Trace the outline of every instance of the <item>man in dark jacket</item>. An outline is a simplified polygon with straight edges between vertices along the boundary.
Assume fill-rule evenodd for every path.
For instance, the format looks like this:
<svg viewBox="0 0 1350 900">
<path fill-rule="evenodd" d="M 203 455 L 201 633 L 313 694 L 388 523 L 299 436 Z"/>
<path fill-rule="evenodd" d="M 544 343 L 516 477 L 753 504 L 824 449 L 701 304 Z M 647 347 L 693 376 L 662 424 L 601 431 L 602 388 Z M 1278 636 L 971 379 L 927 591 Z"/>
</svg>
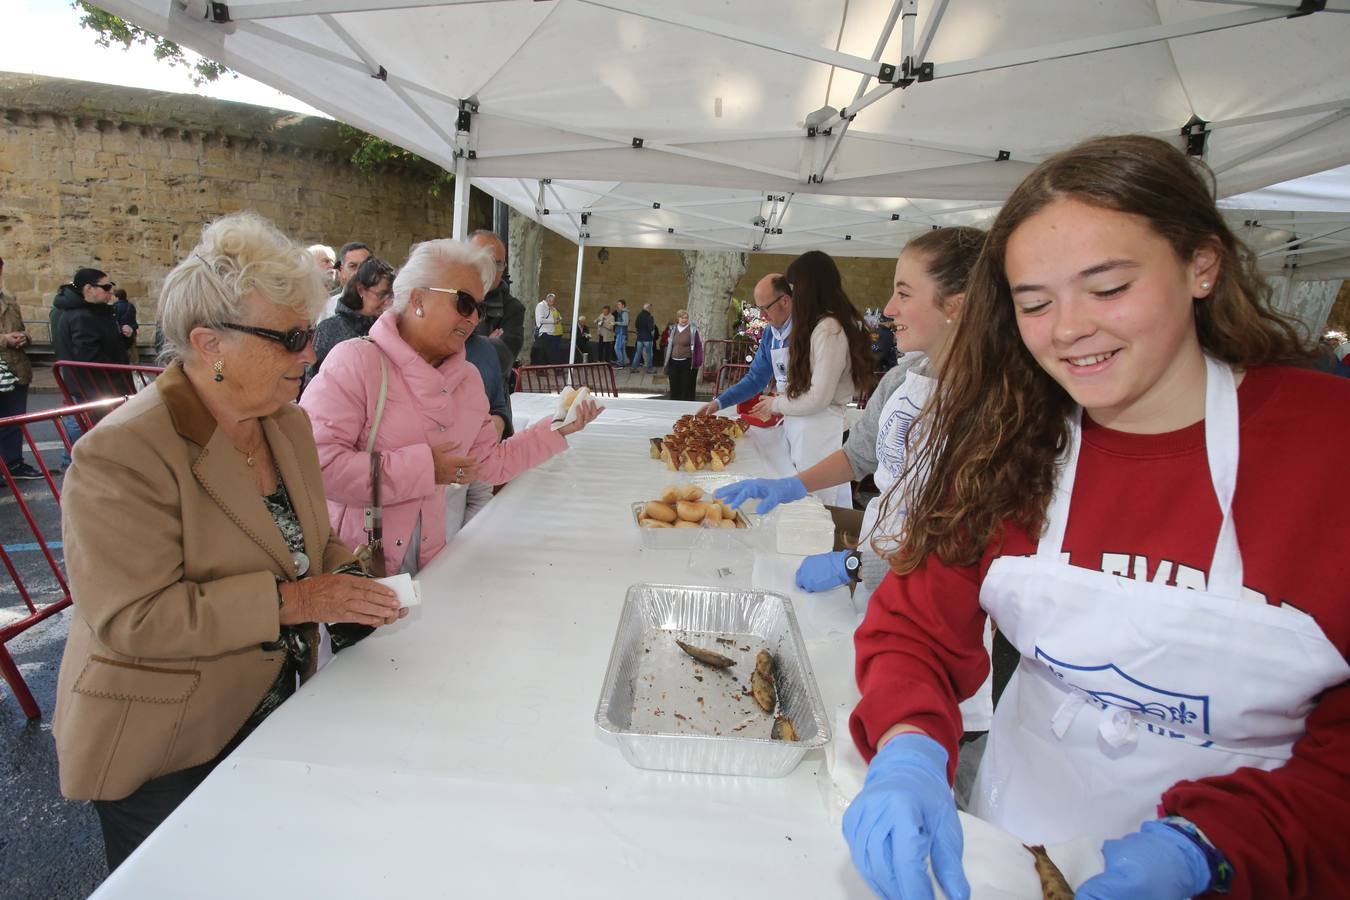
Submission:
<svg viewBox="0 0 1350 900">
<path fill-rule="evenodd" d="M 71 283 L 61 287 L 53 300 L 53 310 L 49 318 L 56 361 L 126 364 L 128 360 L 124 337 L 117 323 L 112 305 L 114 284 L 102 270 L 87 267 L 77 270 Z M 76 402 L 133 393 L 130 382 L 104 376 L 70 374 L 67 383 Z M 72 443 L 80 434 L 68 417 L 66 427 Z"/>
<path fill-rule="evenodd" d="M 647 374 L 655 373 L 653 362 L 656 325 L 654 318 L 651 312 L 651 303 L 643 305 L 635 320 L 636 345 L 632 364 L 634 371 L 643 367 L 643 360 L 645 355 Z"/>
<path fill-rule="evenodd" d="M 508 281 L 504 276 L 507 262 L 506 249 L 499 237 L 491 230 L 476 230 L 469 235 L 470 243 L 487 250 L 492 255 L 495 265 L 495 280 L 488 288 L 484 297 L 484 313 L 475 332 L 485 337 L 498 337 L 512 353 L 512 362 L 519 357 L 524 344 L 524 320 L 526 310 L 524 304 L 511 294 Z"/>
</svg>

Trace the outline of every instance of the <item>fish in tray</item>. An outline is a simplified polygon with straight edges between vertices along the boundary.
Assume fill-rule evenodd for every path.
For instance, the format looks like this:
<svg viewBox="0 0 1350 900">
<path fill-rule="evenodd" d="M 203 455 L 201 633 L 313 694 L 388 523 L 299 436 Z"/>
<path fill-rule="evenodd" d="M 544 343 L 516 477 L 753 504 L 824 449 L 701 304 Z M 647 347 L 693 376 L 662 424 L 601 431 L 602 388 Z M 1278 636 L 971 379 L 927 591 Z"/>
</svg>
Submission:
<svg viewBox="0 0 1350 900">
<path fill-rule="evenodd" d="M 776 740 L 791 741 L 795 742 L 799 739 L 794 726 L 790 717 L 783 715 L 778 715 L 775 719 L 771 732 L 771 737 Z"/>
<path fill-rule="evenodd" d="M 730 667 L 736 664 L 734 660 L 713 651 L 697 647 L 677 639 L 676 643 L 686 654 L 705 665 L 715 669 L 722 669 Z"/>
</svg>

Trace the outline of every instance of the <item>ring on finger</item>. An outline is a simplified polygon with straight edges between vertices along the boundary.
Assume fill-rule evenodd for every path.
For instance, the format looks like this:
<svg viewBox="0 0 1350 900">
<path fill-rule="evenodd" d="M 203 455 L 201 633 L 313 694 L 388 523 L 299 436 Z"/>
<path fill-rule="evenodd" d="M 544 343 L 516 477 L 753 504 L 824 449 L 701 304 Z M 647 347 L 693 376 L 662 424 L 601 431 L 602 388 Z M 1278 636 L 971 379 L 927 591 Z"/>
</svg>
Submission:
<svg viewBox="0 0 1350 900">
<path fill-rule="evenodd" d="M 456 467 L 455 478 L 456 482 L 462 481 L 465 476 L 465 469 L 462 467 Z"/>
</svg>

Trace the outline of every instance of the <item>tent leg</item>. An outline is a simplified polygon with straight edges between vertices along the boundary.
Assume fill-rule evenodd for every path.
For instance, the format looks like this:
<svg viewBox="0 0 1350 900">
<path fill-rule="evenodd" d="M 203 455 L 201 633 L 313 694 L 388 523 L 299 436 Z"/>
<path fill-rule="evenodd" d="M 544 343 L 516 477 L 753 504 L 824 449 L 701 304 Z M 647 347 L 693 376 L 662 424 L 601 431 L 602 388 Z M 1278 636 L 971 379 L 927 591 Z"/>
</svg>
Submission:
<svg viewBox="0 0 1350 900">
<path fill-rule="evenodd" d="M 568 359 L 569 364 L 575 357 L 579 324 L 580 299 L 584 261 L 585 237 L 578 239 L 577 252 L 576 275 L 574 290 L 574 296 L 570 344 Z M 569 370 L 569 384 L 571 379 L 571 370 Z"/>
<path fill-rule="evenodd" d="M 455 160 L 453 207 L 452 237 L 457 240 L 462 240 L 467 236 L 468 228 L 469 201 L 470 191 L 467 160 L 463 155 Z"/>
</svg>

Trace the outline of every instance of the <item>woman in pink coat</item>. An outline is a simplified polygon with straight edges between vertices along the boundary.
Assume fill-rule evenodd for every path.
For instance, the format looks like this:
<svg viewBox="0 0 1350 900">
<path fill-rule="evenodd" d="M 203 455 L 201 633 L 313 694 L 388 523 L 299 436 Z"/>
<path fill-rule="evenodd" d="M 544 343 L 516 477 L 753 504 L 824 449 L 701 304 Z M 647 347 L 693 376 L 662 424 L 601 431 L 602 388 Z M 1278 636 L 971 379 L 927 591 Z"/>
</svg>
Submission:
<svg viewBox="0 0 1350 900">
<path fill-rule="evenodd" d="M 446 545 L 446 485 L 465 486 L 475 479 L 498 485 L 567 448 L 565 436 L 582 428 L 601 411 L 586 400 L 574 422 L 555 432 L 547 418 L 501 443 L 492 422 L 481 377 L 462 351 L 481 314 L 483 286 L 495 277 L 494 262 L 486 250 L 455 240 L 433 240 L 416 245 L 393 283 L 394 303 L 372 326 L 368 340 L 351 339 L 335 346 L 301 400 L 312 420 L 332 522 L 344 542 L 353 547 L 366 542 L 364 511 L 371 501 L 370 455 L 365 451 L 380 394 L 382 356 L 388 373 L 387 396 L 374 447 L 381 455 L 381 497 L 383 508 L 383 544 L 388 574 L 418 571 Z"/>
</svg>

